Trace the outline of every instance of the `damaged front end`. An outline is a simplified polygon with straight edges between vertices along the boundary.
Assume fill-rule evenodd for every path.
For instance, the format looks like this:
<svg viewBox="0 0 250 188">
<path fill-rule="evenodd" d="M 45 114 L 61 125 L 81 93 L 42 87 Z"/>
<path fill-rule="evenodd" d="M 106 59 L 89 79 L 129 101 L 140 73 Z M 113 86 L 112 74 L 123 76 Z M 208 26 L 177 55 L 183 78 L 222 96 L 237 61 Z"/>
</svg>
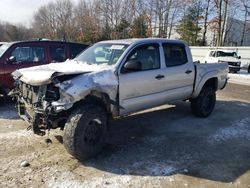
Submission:
<svg viewBox="0 0 250 188">
<path fill-rule="evenodd" d="M 60 100 L 62 95 L 60 89 L 59 85 L 64 85 L 65 87 L 70 84 L 68 80 L 72 79 L 81 73 L 70 74 L 66 74 L 54 72 L 50 72 L 45 76 L 38 77 L 36 73 L 40 72 L 34 72 L 33 77 L 30 74 L 25 73 L 25 71 L 19 71 L 19 70 L 12 73 L 12 75 L 15 80 L 15 88 L 11 91 L 9 95 L 16 98 L 17 104 L 18 113 L 21 118 L 26 121 L 29 125 L 28 129 L 32 129 L 35 134 L 44 135 L 46 130 L 58 128 L 64 129 L 63 128 L 68 116 L 68 111 L 62 109 L 58 111 L 51 104 Z M 32 71 L 27 71 L 29 73 Z M 41 73 L 46 73 L 45 71 Z"/>
<path fill-rule="evenodd" d="M 29 124 L 29 128 L 33 130 L 35 134 L 43 135 L 45 134 L 44 130 L 49 130 L 55 128 L 59 128 L 57 127 L 63 128 L 68 116 L 67 111 L 63 111 L 59 113 L 55 113 L 54 109 L 51 103 L 60 99 L 60 95 L 59 88 L 55 86 L 53 82 L 47 85 L 37 86 L 33 86 L 25 83 L 19 80 L 17 80 L 15 84 L 16 86 L 12 92 L 12 96 L 14 95 L 17 99 L 17 107 L 19 116 Z"/>
<path fill-rule="evenodd" d="M 54 72 L 48 73 L 46 80 L 43 75 L 39 79 L 33 75 L 37 74 L 35 72 L 31 77 L 30 71 L 24 70 L 26 71 L 16 71 L 12 74 L 15 80 L 15 88 L 11 93 L 17 100 L 17 107 L 19 115 L 24 120 L 31 126 L 28 127 L 33 130 L 35 134 L 44 135 L 46 130 L 58 128 L 63 129 L 66 122 L 73 108 L 81 101 L 83 101 L 90 95 L 97 92 L 107 94 L 108 98 L 106 102 L 113 105 L 109 111 L 115 112 L 116 105 L 114 101 L 116 100 L 117 92 L 118 82 L 113 70 L 105 70 L 90 72 L 92 71 L 85 71 L 74 73 L 64 73 Z"/>
</svg>

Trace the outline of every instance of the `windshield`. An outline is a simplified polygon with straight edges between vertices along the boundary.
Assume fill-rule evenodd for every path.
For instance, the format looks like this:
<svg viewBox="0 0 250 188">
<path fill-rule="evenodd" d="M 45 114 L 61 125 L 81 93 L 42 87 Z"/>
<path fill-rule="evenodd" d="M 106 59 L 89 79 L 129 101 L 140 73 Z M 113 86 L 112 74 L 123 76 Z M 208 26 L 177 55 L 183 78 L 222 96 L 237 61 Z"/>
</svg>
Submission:
<svg viewBox="0 0 250 188">
<path fill-rule="evenodd" d="M 85 62 L 89 64 L 97 64 L 97 65 L 101 64 L 114 65 L 126 49 L 129 46 L 125 44 L 118 44 L 102 43 L 98 43 L 90 47 L 84 51 L 79 55 L 75 58 L 75 60 Z"/>
<path fill-rule="evenodd" d="M 0 57 L 4 54 L 7 49 L 11 46 L 11 43 L 7 43 L 9 44 L 4 44 L 1 46 L 0 47 Z"/>
<path fill-rule="evenodd" d="M 217 54 L 218 57 L 237 57 L 237 56 L 236 52 L 228 52 L 218 51 Z"/>
</svg>

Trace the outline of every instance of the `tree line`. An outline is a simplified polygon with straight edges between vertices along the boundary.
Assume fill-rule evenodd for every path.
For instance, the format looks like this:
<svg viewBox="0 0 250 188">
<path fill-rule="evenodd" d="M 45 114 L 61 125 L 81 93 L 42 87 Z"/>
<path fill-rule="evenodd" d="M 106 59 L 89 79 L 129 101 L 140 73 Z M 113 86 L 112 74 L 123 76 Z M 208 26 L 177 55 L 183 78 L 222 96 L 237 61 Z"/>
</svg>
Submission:
<svg viewBox="0 0 250 188">
<path fill-rule="evenodd" d="M 246 30 L 250 15 L 250 0 L 152 0 L 80 0 L 75 4 L 69 0 L 57 0 L 41 7 L 34 14 L 31 26 L 28 28 L 22 25 L 16 25 L 0 22 L 0 41 L 9 41 L 22 40 L 34 38 L 46 38 L 60 40 L 74 41 L 88 43 L 93 43 L 102 40 L 129 38 L 156 37 L 171 38 L 178 33 L 178 37 L 192 45 L 206 45 L 208 29 L 213 29 L 215 35 L 214 39 L 217 46 L 222 46 L 227 32 L 226 21 L 228 16 L 240 18 L 244 23 L 244 28 L 241 37 L 242 41 L 250 31 Z"/>
</svg>

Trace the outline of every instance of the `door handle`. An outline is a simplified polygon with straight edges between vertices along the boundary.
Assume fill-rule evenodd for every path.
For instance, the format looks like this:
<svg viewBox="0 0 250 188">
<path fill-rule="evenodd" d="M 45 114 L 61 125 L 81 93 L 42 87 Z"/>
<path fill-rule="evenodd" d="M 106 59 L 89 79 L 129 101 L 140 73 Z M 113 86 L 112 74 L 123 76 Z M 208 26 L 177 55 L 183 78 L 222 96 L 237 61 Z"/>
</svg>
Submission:
<svg viewBox="0 0 250 188">
<path fill-rule="evenodd" d="M 160 75 L 160 74 L 156 76 L 155 79 L 159 80 L 165 77 L 164 75 Z"/>
<path fill-rule="evenodd" d="M 188 70 L 184 73 L 189 74 L 193 72 L 190 70 Z"/>
</svg>

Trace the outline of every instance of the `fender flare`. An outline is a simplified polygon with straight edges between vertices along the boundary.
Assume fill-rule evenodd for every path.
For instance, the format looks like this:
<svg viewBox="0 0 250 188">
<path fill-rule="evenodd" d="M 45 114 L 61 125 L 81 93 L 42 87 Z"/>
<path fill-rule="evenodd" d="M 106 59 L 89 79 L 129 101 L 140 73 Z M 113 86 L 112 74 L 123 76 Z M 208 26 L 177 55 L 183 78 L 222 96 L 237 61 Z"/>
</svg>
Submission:
<svg viewBox="0 0 250 188">
<path fill-rule="evenodd" d="M 204 86 L 209 80 L 214 79 L 216 80 L 216 82 L 214 86 L 216 91 L 218 90 L 218 79 L 216 75 L 218 75 L 218 71 L 217 70 L 209 72 L 204 75 L 199 76 L 202 77 L 202 78 L 199 83 L 198 83 L 195 85 L 193 94 L 191 98 L 195 98 L 199 95 L 201 91 Z"/>
</svg>

